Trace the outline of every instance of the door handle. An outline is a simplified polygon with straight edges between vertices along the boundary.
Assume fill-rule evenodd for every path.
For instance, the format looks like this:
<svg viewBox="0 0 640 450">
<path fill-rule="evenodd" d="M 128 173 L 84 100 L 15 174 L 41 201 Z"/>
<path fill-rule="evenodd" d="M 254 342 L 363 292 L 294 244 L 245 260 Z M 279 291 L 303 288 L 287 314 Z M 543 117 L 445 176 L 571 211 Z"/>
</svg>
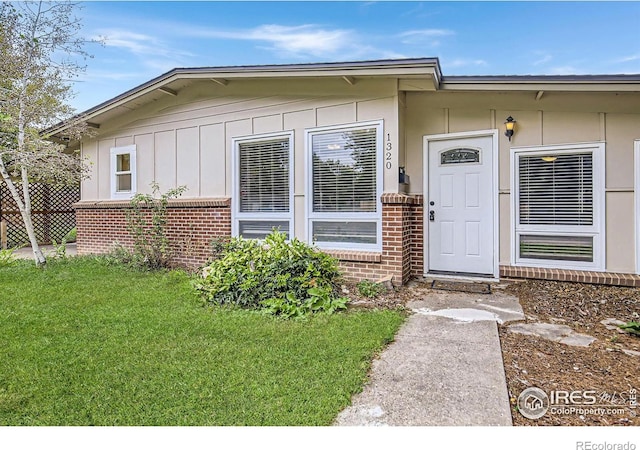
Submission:
<svg viewBox="0 0 640 450">
<path fill-rule="evenodd" d="M 430 210 L 429 213 L 429 221 L 434 221 L 435 219 L 435 212 L 434 210 Z"/>
</svg>

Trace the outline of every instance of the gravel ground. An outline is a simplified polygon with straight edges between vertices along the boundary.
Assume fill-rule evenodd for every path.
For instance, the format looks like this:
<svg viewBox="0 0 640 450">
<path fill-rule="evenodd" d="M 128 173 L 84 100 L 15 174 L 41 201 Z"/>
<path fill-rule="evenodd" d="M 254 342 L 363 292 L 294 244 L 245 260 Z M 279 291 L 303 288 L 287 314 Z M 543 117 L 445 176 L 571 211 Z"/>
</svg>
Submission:
<svg viewBox="0 0 640 450">
<path fill-rule="evenodd" d="M 600 322 L 607 319 L 615 319 L 625 322 L 639 320 L 640 308 L 640 289 L 572 283 L 529 280 L 511 284 L 505 291 L 518 297 L 526 316 L 526 323 L 538 322 L 555 323 L 569 326 L 576 331 L 597 338 L 589 347 L 573 347 L 536 337 L 520 335 L 508 331 L 506 326 L 499 327 L 504 363 L 513 410 L 514 425 L 640 425 L 640 419 L 629 406 L 629 398 L 634 390 L 640 391 L 640 337 L 608 328 Z M 541 419 L 531 420 L 523 417 L 516 409 L 517 398 L 521 391 L 530 386 L 539 387 L 547 393 L 554 391 L 596 391 L 597 404 L 612 405 L 605 410 L 613 412 L 615 406 L 622 407 L 622 414 L 604 414 L 587 411 L 564 414 L 545 414 Z"/>
<path fill-rule="evenodd" d="M 640 320 L 640 289 L 586 284 L 528 280 L 508 282 L 504 292 L 517 296 L 526 316 L 526 323 L 540 322 L 567 325 L 577 332 L 592 336 L 597 340 L 587 347 L 574 347 L 533 336 L 521 335 L 508 331 L 508 324 L 499 326 L 504 366 L 512 408 L 513 424 L 526 426 L 549 425 L 578 426 L 640 425 L 640 404 L 636 416 L 628 404 L 634 389 L 640 403 L 640 360 L 640 337 L 608 328 L 600 322 L 607 319 L 616 319 L 624 322 Z M 607 411 L 619 410 L 620 414 L 603 414 L 587 411 L 564 414 L 547 414 L 536 420 L 527 419 L 518 412 L 516 404 L 519 395 L 526 387 L 537 387 L 548 393 L 555 391 L 577 391 L 576 397 L 584 391 L 593 391 L 599 405 L 608 405 Z M 372 300 L 358 296 L 355 284 L 346 283 L 342 290 L 351 298 L 352 307 L 398 308 L 404 306 L 408 301 L 425 295 L 429 288 L 427 283 L 411 282 L 407 286 L 386 292 Z"/>
</svg>

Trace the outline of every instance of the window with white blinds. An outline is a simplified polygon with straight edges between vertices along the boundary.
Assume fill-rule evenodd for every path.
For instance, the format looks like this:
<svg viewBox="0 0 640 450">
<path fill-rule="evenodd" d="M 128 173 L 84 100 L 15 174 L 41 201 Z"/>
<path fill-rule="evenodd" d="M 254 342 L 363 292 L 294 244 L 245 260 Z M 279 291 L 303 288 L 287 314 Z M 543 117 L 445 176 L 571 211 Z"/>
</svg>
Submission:
<svg viewBox="0 0 640 450">
<path fill-rule="evenodd" d="M 512 149 L 513 173 L 513 207 L 515 234 L 513 253 L 516 264 L 556 268 L 604 270 L 604 144 L 597 143 Z"/>
<path fill-rule="evenodd" d="M 274 227 L 287 234 L 291 231 L 292 211 L 292 171 L 291 167 L 292 137 L 288 135 L 266 135 L 243 139 L 236 139 L 234 144 L 236 166 L 235 173 L 236 195 L 234 195 L 234 234 L 248 238 L 264 238 Z"/>
<path fill-rule="evenodd" d="M 380 177 L 381 139 L 382 126 L 381 121 L 347 127 L 323 129 L 308 132 L 308 138 L 310 189 L 309 203 L 310 241 L 324 248 L 346 248 L 380 250 L 381 210 L 379 203 L 381 187 Z"/>
<path fill-rule="evenodd" d="M 343 131 L 314 135 L 312 141 L 313 212 L 375 212 L 377 196 L 376 181 L 376 128 L 371 128 Z"/>
<path fill-rule="evenodd" d="M 589 153 L 578 153 L 576 154 L 533 156 L 519 156 L 519 219 L 521 224 L 556 225 L 593 225 L 593 155 Z"/>
</svg>

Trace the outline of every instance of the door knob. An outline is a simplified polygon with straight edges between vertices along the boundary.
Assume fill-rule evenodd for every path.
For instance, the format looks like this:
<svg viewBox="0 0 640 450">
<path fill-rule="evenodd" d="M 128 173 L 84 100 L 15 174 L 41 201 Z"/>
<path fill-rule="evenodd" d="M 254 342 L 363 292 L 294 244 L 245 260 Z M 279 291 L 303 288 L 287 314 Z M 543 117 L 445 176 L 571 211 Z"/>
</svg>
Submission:
<svg viewBox="0 0 640 450">
<path fill-rule="evenodd" d="M 429 213 L 429 221 L 434 221 L 435 219 L 435 212 L 434 210 L 430 210 Z"/>
</svg>

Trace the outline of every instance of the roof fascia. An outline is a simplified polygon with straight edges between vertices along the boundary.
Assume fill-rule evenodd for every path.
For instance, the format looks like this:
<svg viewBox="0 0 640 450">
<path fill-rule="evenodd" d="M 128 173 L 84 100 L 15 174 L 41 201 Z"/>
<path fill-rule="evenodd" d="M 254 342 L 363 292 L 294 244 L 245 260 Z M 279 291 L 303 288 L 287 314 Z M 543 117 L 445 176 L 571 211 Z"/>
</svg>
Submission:
<svg viewBox="0 0 640 450">
<path fill-rule="evenodd" d="M 160 88 L 177 80 L 190 79 L 254 79 L 300 77 L 341 77 L 345 76 L 356 77 L 417 77 L 432 76 L 437 90 L 442 78 L 441 70 L 438 58 L 418 58 L 414 59 L 366 61 L 339 63 L 329 63 L 282 65 L 241 66 L 187 68 L 176 68 L 79 114 L 84 120 L 88 120 L 100 114 L 123 105 L 130 101 Z M 46 131 L 52 135 L 63 131 L 67 126 L 68 122 L 64 122 Z"/>
<path fill-rule="evenodd" d="M 540 90 L 549 91 L 582 92 L 640 92 L 640 75 L 635 74 L 631 75 L 574 75 L 552 76 L 448 76 L 443 79 L 440 86 L 441 90 L 454 91 L 535 91 Z"/>
</svg>

